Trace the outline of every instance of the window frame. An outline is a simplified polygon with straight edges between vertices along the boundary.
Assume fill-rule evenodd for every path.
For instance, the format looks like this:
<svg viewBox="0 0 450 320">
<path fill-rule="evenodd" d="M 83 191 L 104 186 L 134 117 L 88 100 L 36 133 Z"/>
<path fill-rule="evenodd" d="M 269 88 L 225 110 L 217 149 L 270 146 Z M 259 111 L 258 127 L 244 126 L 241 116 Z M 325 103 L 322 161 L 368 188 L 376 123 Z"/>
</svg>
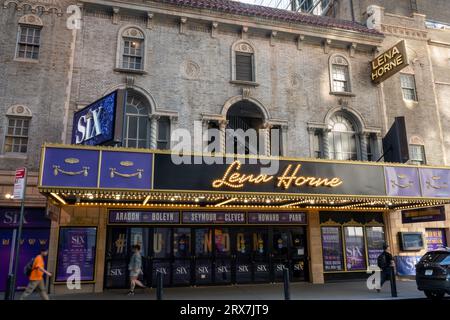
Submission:
<svg viewBox="0 0 450 320">
<path fill-rule="evenodd" d="M 31 117 L 22 116 L 16 115 L 6 115 L 6 121 L 5 132 L 3 146 L 3 154 L 12 154 L 23 155 L 28 153 L 28 149 L 30 137 L 30 127 Z M 17 122 L 18 120 L 22 121 L 22 126 L 19 128 L 22 134 L 25 127 L 27 131 L 27 135 L 17 135 L 15 132 L 17 128 Z M 19 151 L 14 151 L 14 145 L 15 147 L 14 140 L 19 138 L 21 142 L 25 138 L 26 144 L 19 143 Z M 13 133 L 9 135 L 10 125 L 10 121 L 14 119 Z M 8 141 L 8 137 L 12 139 L 11 147 L 11 151 L 7 151 L 7 145 L 9 145 Z M 25 151 L 20 151 L 21 147 L 25 145 Z M 27 121 L 27 127 L 24 126 L 25 121 Z"/>
<path fill-rule="evenodd" d="M 407 101 L 418 102 L 417 88 L 415 78 L 415 74 L 407 73 L 400 73 L 400 85 L 402 93 L 402 96 L 403 100 Z M 405 81 L 404 83 L 403 79 L 406 78 L 412 79 L 413 83 L 409 86 L 404 86 Z M 409 99 L 411 98 L 405 96 L 405 90 L 408 92 L 412 91 L 414 99 Z"/>
<path fill-rule="evenodd" d="M 421 144 L 415 144 L 411 143 L 410 145 L 409 143 L 409 151 L 410 163 L 416 165 L 426 165 L 427 163 L 425 151 L 425 146 Z M 412 154 L 413 156 L 412 150 L 413 148 L 411 147 L 419 147 L 421 152 L 422 158 L 422 160 L 417 159 L 413 159 Z M 416 152 L 415 154 L 417 154 Z M 421 161 L 423 162 L 420 162 Z"/>
<path fill-rule="evenodd" d="M 151 122 L 150 124 L 149 116 L 151 111 L 151 107 L 147 100 L 143 97 L 137 94 L 127 92 L 127 100 L 125 105 L 124 120 L 124 127 L 123 146 L 127 148 L 149 148 L 151 143 L 150 138 Z M 145 147 L 139 147 L 139 142 L 143 140 L 139 136 L 139 119 L 146 119 L 147 125 L 145 136 Z M 130 128 L 129 126 L 131 117 L 137 119 L 136 134 L 136 138 L 129 138 Z M 138 109 L 138 113 L 132 113 L 127 110 L 128 106 L 132 104 L 136 109 L 139 104 L 143 104 L 143 109 L 144 107 L 147 113 L 140 113 Z M 136 146 L 133 147 L 129 145 L 130 140 L 134 140 L 136 142 Z M 134 103 L 135 99 L 140 103 L 138 104 Z M 132 99 L 129 103 L 128 99 Z"/>
<path fill-rule="evenodd" d="M 254 85 L 258 86 L 257 82 L 257 75 L 256 54 L 256 50 L 253 44 L 246 40 L 239 40 L 232 45 L 231 52 L 231 82 L 236 83 Z M 244 80 L 237 80 L 237 69 L 236 60 L 237 53 L 247 54 L 251 55 L 252 81 Z"/>
<path fill-rule="evenodd" d="M 141 27 L 133 25 L 126 25 L 120 29 L 118 33 L 116 55 L 115 71 L 127 73 L 142 74 L 146 74 L 147 56 L 147 44 L 148 38 L 145 31 Z M 130 54 L 130 53 L 125 54 L 125 42 L 134 40 L 140 42 L 140 56 Z M 140 63 L 141 67 L 140 69 L 126 68 L 124 66 L 125 56 L 130 58 L 139 58 L 141 59 Z"/>
<path fill-rule="evenodd" d="M 170 150 L 171 148 L 171 136 L 172 124 L 171 120 L 169 116 L 160 116 L 160 117 L 157 122 L 157 127 L 156 146 L 157 150 Z M 168 135 L 167 140 L 164 140 L 160 139 L 160 126 L 162 122 L 161 120 L 163 120 L 167 122 L 168 127 L 166 128 Z M 163 149 L 158 146 L 163 143 L 166 144 L 166 148 Z"/>
<path fill-rule="evenodd" d="M 341 95 L 354 95 L 352 89 L 353 91 L 352 80 L 352 70 L 350 60 L 344 55 L 340 53 L 338 54 L 334 54 L 330 56 L 329 61 L 329 76 L 330 90 L 330 94 Z M 346 68 L 346 77 L 345 81 L 346 85 L 346 91 L 335 91 L 335 81 L 345 82 L 341 80 L 335 80 L 335 66 L 341 66 Z M 342 59 L 343 63 L 337 63 L 336 59 Z"/>
<path fill-rule="evenodd" d="M 42 35 L 42 31 L 43 27 L 39 25 L 30 24 L 24 23 L 19 22 L 16 43 L 16 48 L 14 58 L 15 60 L 22 61 L 39 62 L 40 57 L 41 53 Z M 35 58 L 31 57 L 27 57 L 26 53 L 28 52 L 27 48 L 24 52 L 24 57 L 20 57 L 19 55 L 21 51 L 20 49 L 23 44 L 26 48 L 30 47 L 33 48 L 32 53 L 33 55 L 35 52 L 35 48 L 37 51 L 37 57 Z M 36 31 L 40 32 L 39 33 L 38 38 L 39 39 L 38 43 L 32 42 L 28 42 L 29 32 L 30 29 L 34 30 L 32 38 L 34 41 L 36 37 Z M 28 40 L 22 41 L 21 40 L 24 28 L 27 30 L 25 36 Z"/>
</svg>

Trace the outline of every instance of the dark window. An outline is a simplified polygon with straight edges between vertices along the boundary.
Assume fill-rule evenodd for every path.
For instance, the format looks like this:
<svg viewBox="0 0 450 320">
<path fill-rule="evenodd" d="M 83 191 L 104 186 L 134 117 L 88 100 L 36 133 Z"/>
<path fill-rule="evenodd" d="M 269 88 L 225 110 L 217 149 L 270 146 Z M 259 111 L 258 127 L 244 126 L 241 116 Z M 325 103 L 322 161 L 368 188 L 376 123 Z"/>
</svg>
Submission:
<svg viewBox="0 0 450 320">
<path fill-rule="evenodd" d="M 161 117 L 158 121 L 158 134 L 157 145 L 157 149 L 163 150 L 167 150 L 170 149 L 170 121 L 169 117 Z"/>
<path fill-rule="evenodd" d="M 253 54 L 248 53 L 236 52 L 236 80 L 247 81 L 254 81 L 253 74 Z"/>
<path fill-rule="evenodd" d="M 406 100 L 417 101 L 417 95 L 416 90 L 415 79 L 414 75 L 410 74 L 401 74 L 401 85 L 402 89 L 403 97 Z"/>
</svg>

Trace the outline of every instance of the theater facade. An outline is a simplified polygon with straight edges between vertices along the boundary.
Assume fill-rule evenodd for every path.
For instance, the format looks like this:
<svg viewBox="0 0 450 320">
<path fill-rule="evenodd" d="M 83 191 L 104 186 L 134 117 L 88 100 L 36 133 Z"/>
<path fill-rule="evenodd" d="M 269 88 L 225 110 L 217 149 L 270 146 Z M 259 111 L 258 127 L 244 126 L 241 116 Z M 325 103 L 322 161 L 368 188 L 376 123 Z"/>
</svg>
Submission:
<svg viewBox="0 0 450 320">
<path fill-rule="evenodd" d="M 167 152 L 138 149 L 47 144 L 43 147 L 39 180 L 39 191 L 47 196 L 55 211 L 51 234 L 50 249 L 54 256 L 50 267 L 56 271 L 54 286 L 55 293 L 68 290 L 66 284 L 76 272 L 82 277 L 82 290 L 95 291 L 112 288 L 126 288 L 128 284 L 127 269 L 131 246 L 140 244 L 144 260 L 144 280 L 154 287 L 157 272 L 162 272 L 166 286 L 176 286 L 282 282 L 284 267 L 289 268 L 292 281 L 310 281 L 318 284 L 329 280 L 365 277 L 367 268 L 375 263 L 384 242 L 392 243 L 395 236 L 390 215 L 395 211 L 443 206 L 450 201 L 450 194 L 447 185 L 450 178 L 450 168 L 362 162 L 221 155 L 185 155 L 181 164 L 178 155 Z"/>
</svg>

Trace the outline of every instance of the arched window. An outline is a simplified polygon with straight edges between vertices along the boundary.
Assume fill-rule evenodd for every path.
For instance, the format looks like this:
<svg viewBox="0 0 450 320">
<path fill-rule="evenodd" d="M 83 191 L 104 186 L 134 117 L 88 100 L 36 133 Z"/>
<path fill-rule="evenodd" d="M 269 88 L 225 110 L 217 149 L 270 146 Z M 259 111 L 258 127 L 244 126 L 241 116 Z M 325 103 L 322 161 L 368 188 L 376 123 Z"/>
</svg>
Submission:
<svg viewBox="0 0 450 320">
<path fill-rule="evenodd" d="M 16 52 L 16 58 L 22 59 L 35 60 L 39 60 L 39 54 L 41 42 L 41 30 L 43 26 L 41 19 L 37 16 L 30 14 L 21 17 L 19 21 L 19 29 L 17 41 Z"/>
<path fill-rule="evenodd" d="M 351 93 L 350 71 L 349 62 L 344 56 L 340 55 L 333 55 L 330 59 L 330 65 L 329 67 L 330 71 L 330 75 L 331 93 Z"/>
<path fill-rule="evenodd" d="M 120 33 L 119 42 L 117 68 L 125 70 L 138 71 L 144 71 L 145 55 L 145 36 L 143 31 L 136 27 L 128 27 Z"/>
<path fill-rule="evenodd" d="M 232 50 L 232 63 L 233 67 L 232 76 L 232 80 L 236 81 L 255 82 L 255 51 L 252 45 L 245 41 L 239 41 L 233 45 Z"/>
<path fill-rule="evenodd" d="M 328 124 L 330 129 L 329 136 L 329 144 L 330 158 L 340 160 L 358 160 L 357 135 L 357 127 L 350 117 L 346 114 L 342 112 L 336 112 L 330 119 Z"/>
<path fill-rule="evenodd" d="M 124 122 L 125 128 L 124 147 L 141 148 L 148 148 L 150 143 L 150 133 L 149 135 L 150 126 L 149 119 L 150 107 L 146 99 L 133 92 L 128 92 L 127 97 L 126 109 Z"/>
</svg>

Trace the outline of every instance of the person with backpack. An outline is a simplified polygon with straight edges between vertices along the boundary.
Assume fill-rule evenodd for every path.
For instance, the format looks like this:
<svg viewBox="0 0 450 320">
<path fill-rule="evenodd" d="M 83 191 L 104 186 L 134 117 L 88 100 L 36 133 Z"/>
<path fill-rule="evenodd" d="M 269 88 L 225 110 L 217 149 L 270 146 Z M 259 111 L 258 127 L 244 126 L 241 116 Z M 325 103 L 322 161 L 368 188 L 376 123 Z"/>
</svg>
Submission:
<svg viewBox="0 0 450 320">
<path fill-rule="evenodd" d="M 386 244 L 383 244 L 383 252 L 378 256 L 377 261 L 378 266 L 381 270 L 381 277 L 380 288 L 377 289 L 377 292 L 380 292 L 380 290 L 385 282 L 391 278 L 391 268 L 393 267 L 394 263 L 392 255 L 386 250 L 390 247 Z"/>
<path fill-rule="evenodd" d="M 142 267 L 142 257 L 140 253 L 140 245 L 135 245 L 131 248 L 133 249 L 133 254 L 130 260 L 129 266 L 130 278 L 130 290 L 127 295 L 134 295 L 134 290 L 136 285 L 145 289 L 148 288 L 138 279 L 141 274 L 143 274 Z"/>
<path fill-rule="evenodd" d="M 53 275 L 45 269 L 44 257 L 48 255 L 48 248 L 40 248 L 40 254 L 35 257 L 32 263 L 28 264 L 25 269 L 25 272 L 29 278 L 29 283 L 19 300 L 23 300 L 33 293 L 33 291 L 37 289 L 40 295 L 43 300 L 49 300 L 46 290 L 44 282 L 44 274 L 50 277 Z"/>
</svg>

